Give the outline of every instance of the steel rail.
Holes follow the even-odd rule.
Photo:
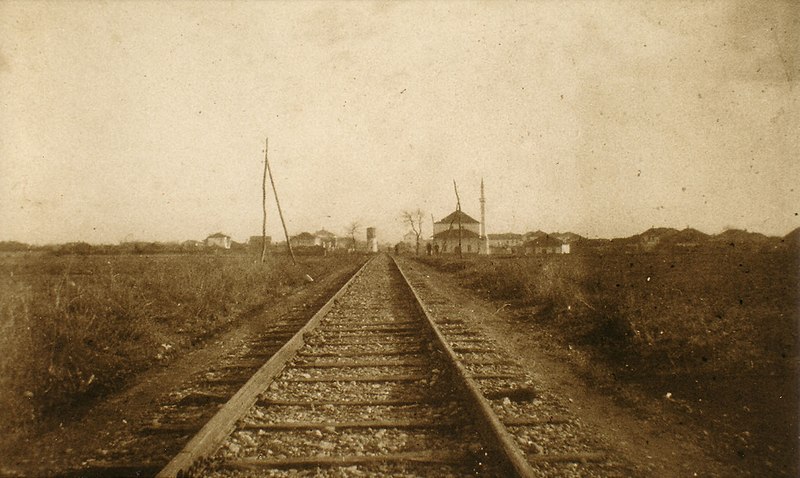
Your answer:
[[[421,298],[405,273],[393,256],[392,261],[414,297],[415,306],[425,318],[439,345],[444,352],[455,371],[466,393],[467,403],[471,406],[478,421],[477,426],[482,436],[488,443],[500,456],[499,458],[509,464],[515,476],[522,478],[532,478],[537,475],[521,450],[516,445],[513,438],[492,409],[488,400],[484,397],[475,381],[471,378],[469,373],[460,360],[424,306]]]
[[[316,328],[341,296],[345,293],[373,259],[365,263],[314,315],[301,329],[278,350],[158,474],[156,478],[179,478],[192,474],[209,462],[225,440],[236,428],[237,424],[250,408],[256,404],[264,390],[277,378],[289,361],[298,356],[301,347],[313,341],[311,333]],[[527,478],[535,476],[533,469],[484,396],[426,309],[419,295],[398,263],[392,258],[392,263],[413,297],[414,306],[429,329],[439,350],[452,369],[454,380],[463,393],[459,395],[476,421],[475,426],[485,442],[492,464],[504,469],[504,476]],[[373,462],[381,457],[370,457]]]
[[[257,401],[260,395],[281,371],[288,362],[305,343],[304,335],[315,328],[336,302],[362,273],[374,258],[365,262],[341,288],[315,313],[313,317],[276,352],[222,407],[165,467],[157,474],[155,478],[180,478],[189,472],[193,467],[201,464],[217,450],[222,443],[233,431],[237,422]]]

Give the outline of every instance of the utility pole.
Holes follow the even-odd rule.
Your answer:
[[[459,240],[458,244],[459,252],[459,258],[463,258],[462,243],[462,229],[461,212],[460,199],[458,194],[456,181],[454,179],[454,188],[457,201],[457,211],[459,231]]]
[[[486,234],[485,213],[485,206],[484,185],[483,178],[481,178],[480,191],[480,204],[481,222],[480,229],[481,233],[480,236],[481,244],[479,247],[479,249],[482,245],[485,249],[483,253],[488,254],[489,251],[488,246],[488,238]]]
[[[265,152],[265,160],[262,183],[262,208],[263,212],[262,229],[262,243],[261,262],[264,263],[267,249],[266,232],[267,212],[266,195],[267,196],[266,184],[267,180],[267,165],[268,143],[268,139],[267,137]]]
[[[268,156],[269,155],[265,154],[265,163],[266,169],[269,175],[270,182],[273,190],[276,201],[276,203],[283,228],[289,253],[292,259],[293,264],[296,265],[297,263],[291,245],[288,233],[279,200],[272,173],[269,164],[268,160]],[[268,149],[268,137],[265,143]]]

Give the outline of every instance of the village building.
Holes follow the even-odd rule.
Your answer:
[[[546,235],[525,243],[524,249],[526,254],[568,254],[570,251],[570,245],[554,237]]]
[[[481,235],[481,223],[460,210],[456,210],[444,218],[434,223],[434,232],[432,240],[433,250],[434,254],[448,254],[459,253],[459,237],[461,244],[461,252],[465,254],[471,254],[486,253],[486,242]]]
[[[307,232],[303,232],[299,234],[294,236],[290,238],[290,243],[292,247],[313,247],[322,245],[322,241],[319,237]]]
[[[231,237],[220,232],[214,234],[210,235],[205,239],[205,243],[206,247],[216,247],[224,249],[231,249]]]
[[[524,239],[521,234],[513,233],[501,233],[499,234],[487,234],[487,240],[490,254],[510,254],[517,253],[518,249],[523,245]]]
[[[319,243],[323,248],[329,250],[337,249],[338,239],[335,234],[324,229],[315,232],[314,235],[319,239]]]
[[[538,231],[530,231],[523,234],[523,244],[537,239],[541,237],[543,237],[547,235],[548,234],[540,230],[536,230]]]

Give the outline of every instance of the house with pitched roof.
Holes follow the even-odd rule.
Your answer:
[[[561,240],[549,235],[546,235],[525,243],[525,254],[566,254],[570,252],[570,245],[561,241]]]
[[[448,254],[459,253],[459,239],[461,244],[461,252],[465,254],[472,254],[485,253],[485,242],[481,236],[480,222],[476,220],[462,211],[457,210],[433,224],[434,232],[432,239],[433,249],[434,254]]]
[[[303,232],[290,238],[290,242],[293,247],[309,247],[320,246],[322,243],[320,238],[310,233],[306,232]]]

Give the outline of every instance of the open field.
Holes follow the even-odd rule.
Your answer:
[[[631,385],[655,400],[668,400],[703,427],[715,431],[738,458],[777,462],[787,471],[797,464],[798,282],[800,271],[797,254],[786,250],[760,253],[728,250],[705,253],[677,253],[593,254],[523,257],[422,258],[423,262],[455,276],[459,282],[525,324],[536,324],[539,330],[575,352],[576,361],[589,386],[604,388],[622,400],[628,399],[625,390]]]
[[[295,268],[287,257],[275,255],[262,265],[249,255],[55,255],[43,253],[16,253],[0,256],[0,409],[0,429],[31,429],[61,420],[90,402],[120,388],[141,372],[156,365],[166,365],[177,355],[200,344],[261,310],[276,298],[290,293],[304,282],[305,273],[319,279],[334,272],[356,268],[361,261],[358,256],[303,257],[301,266]]]

